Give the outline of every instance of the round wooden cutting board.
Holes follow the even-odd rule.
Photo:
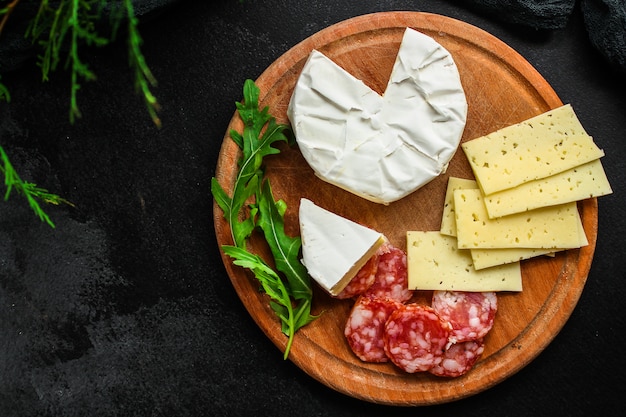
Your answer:
[[[440,378],[425,373],[407,374],[390,364],[365,364],[353,355],[342,332],[354,301],[333,299],[315,287],[312,314],[322,313],[320,317],[297,333],[288,358],[311,376],[335,390],[371,402],[396,405],[425,405],[452,401],[475,394],[504,380],[533,360],[554,338],[570,316],[581,294],[590,268],[597,237],[597,200],[591,199],[578,203],[589,245],[581,249],[564,251],[553,257],[541,257],[522,262],[523,291],[519,293],[499,293],[499,308],[493,328],[485,340],[485,350],[480,360],[470,372],[459,378]],[[280,123],[287,123],[286,110],[296,81],[311,50],[317,49],[379,93],[384,92],[405,28],[410,27],[431,36],[449,51],[457,64],[468,101],[468,118],[462,141],[469,140],[532,117],[562,104],[553,89],[525,59],[497,38],[469,24],[442,16],[416,12],[389,12],[361,16],[328,27],[296,45],[271,65],[256,81],[261,91],[260,106],[267,106]],[[275,198],[284,200],[289,205],[285,217],[287,234],[299,235],[297,214],[300,198],[305,197],[322,207],[384,233],[394,245],[406,249],[406,231],[411,230],[439,230],[447,181],[450,176],[474,178],[462,150],[456,153],[446,173],[404,199],[385,206],[367,201],[320,180],[314,174],[296,147],[283,146],[280,153],[266,158],[266,174],[271,182]],[[287,339],[281,332],[279,322],[253,276],[222,254],[224,264],[234,287],[251,316],[279,349],[284,352]],[[236,113],[227,129],[216,171],[216,177],[225,190],[231,191],[237,172],[238,148],[228,135],[230,129],[243,130]],[[221,210],[214,205],[214,219],[218,245],[232,244],[229,227],[223,218]],[[252,237],[248,249],[266,258],[271,258],[261,239]],[[432,292],[424,291],[416,293],[415,301],[429,304]]]

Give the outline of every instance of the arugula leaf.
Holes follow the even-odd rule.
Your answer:
[[[258,108],[259,89],[252,80],[246,80],[244,84],[244,101],[236,103],[239,115],[244,123],[244,129],[242,135],[234,131],[229,132],[231,137],[242,151],[243,155],[239,162],[239,171],[235,181],[233,193],[233,198],[229,198],[216,179],[212,180],[212,192],[219,197],[217,201],[231,227],[233,241],[237,247],[245,247],[245,240],[253,230],[254,216],[240,222],[239,217],[246,202],[258,189],[258,181],[263,174],[260,170],[264,156],[281,152],[272,146],[275,142],[280,141],[289,142],[284,133],[288,126],[276,123],[275,118],[270,115],[268,106],[261,110]],[[266,125],[266,130],[262,131]]]
[[[290,297],[288,288],[273,269],[266,264],[264,260],[257,255],[248,252],[244,249],[235,246],[225,245],[222,248],[226,254],[234,259],[234,264],[251,270],[261,285],[265,293],[273,300],[269,304],[281,321],[281,331],[288,336],[288,340],[283,359],[287,359],[296,331],[299,327],[295,323],[301,319],[296,319]]]
[[[216,178],[212,178],[211,189],[213,195],[218,205],[222,210],[231,227],[231,233],[236,246],[245,248],[245,241],[250,235],[254,229],[255,225],[254,218],[255,220],[256,210],[252,208],[248,217],[240,221],[238,217],[246,201],[255,194],[258,184],[258,176],[254,176],[245,187],[235,187],[234,198],[229,197],[218,182]]]
[[[319,317],[319,315],[315,316],[310,314],[312,301],[310,298],[306,300],[300,300],[299,304],[292,308],[291,313],[281,304],[271,301],[270,305],[273,310],[280,317],[286,315],[291,314],[294,319],[290,322],[283,321],[282,324],[281,331],[290,337],[292,327],[294,330],[294,335],[297,330],[307,325]],[[291,342],[289,342],[285,353],[285,359],[287,355]]]
[[[251,79],[244,82],[244,100],[236,104],[240,116],[244,124],[243,134],[231,129],[230,136],[242,152],[242,156],[238,162],[239,171],[236,177],[231,198],[215,178],[212,179],[211,190],[215,200],[229,224],[234,245],[222,245],[223,252],[232,258],[234,264],[251,270],[270,299],[270,306],[281,321],[281,330],[288,338],[284,359],[288,357],[296,331],[316,318],[311,315],[312,289],[309,277],[305,267],[299,260],[299,253],[301,246],[301,238],[287,236],[284,229],[284,217],[287,207],[283,200],[275,201],[269,181],[264,179],[263,160],[265,156],[280,153],[272,145],[279,141],[290,142],[286,135],[289,126],[276,123],[267,106],[261,110],[258,108],[259,89]],[[246,251],[246,241],[257,227],[262,231],[271,251],[277,271],[273,269],[259,256]],[[282,279],[278,272],[282,273],[286,279]]]
[[[286,210],[286,204],[281,200],[275,203],[269,180],[265,180],[261,186],[258,197],[259,217],[257,224],[263,230],[265,238],[269,245],[275,260],[276,268],[287,276],[292,295],[297,299],[310,299],[312,292],[311,282],[306,269],[299,259],[299,254],[301,246],[301,237],[288,237],[284,230],[284,214]]]
[[[288,292],[287,288],[274,270],[260,257],[245,250],[245,249],[230,245],[223,245],[222,248],[225,254],[234,259],[234,264],[251,270],[259,280],[265,292],[272,298],[280,302],[286,298],[288,299]],[[287,310],[291,310],[291,302],[282,304]]]
[[[275,202],[269,180],[268,178],[262,184],[257,195],[259,214],[257,224],[261,229],[270,248],[275,262],[276,268],[286,276],[291,295],[298,303],[293,310],[287,309],[281,303],[271,303],[272,309],[280,316],[287,315],[291,318],[287,323],[283,321],[282,331],[289,336],[291,331],[295,331],[311,322],[317,317],[310,314],[312,298],[312,288],[309,275],[306,269],[299,259],[301,244],[301,237],[289,237],[284,230],[284,217],[287,207],[286,203],[281,200]]]

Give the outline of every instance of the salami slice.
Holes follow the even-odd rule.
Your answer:
[[[336,298],[341,299],[346,299],[355,297],[364,293],[371,287],[375,280],[376,274],[378,267],[380,251],[372,256],[342,291],[336,295]]]
[[[387,321],[383,337],[384,341],[385,352],[392,362],[401,369],[409,373],[413,373],[421,371],[427,371],[441,363],[451,329],[450,324],[442,320],[431,307],[414,303],[403,305],[392,313]]]
[[[408,289],[407,257],[404,251],[388,243],[385,246],[384,252],[380,254],[375,280],[371,286],[365,293],[379,298],[390,298],[404,303],[410,300],[414,293]]]
[[[364,296],[360,296],[355,303],[348,318],[345,328],[344,333],[351,348],[357,357],[366,362],[387,362],[388,360],[384,348],[383,335],[385,324],[389,316],[397,309],[403,305],[395,300],[385,299],[379,299],[374,297]]]
[[[458,377],[468,372],[474,365],[484,351],[484,344],[482,339],[475,340],[451,344],[445,351],[441,363],[430,369],[429,372],[434,375],[444,377]]]
[[[449,321],[452,327],[452,332],[450,338],[451,343],[475,340],[482,338],[487,334],[492,327],[497,310],[497,297],[495,292],[472,292],[450,291],[434,291],[432,299],[432,306],[442,319]]]

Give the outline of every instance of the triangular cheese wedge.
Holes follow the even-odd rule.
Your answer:
[[[310,276],[325,290],[333,296],[339,294],[356,274],[386,240],[383,234],[340,216],[316,205],[312,201],[303,198],[300,202],[299,215],[300,230],[302,242],[302,262],[307,269]]]

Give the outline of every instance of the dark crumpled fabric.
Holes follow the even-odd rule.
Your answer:
[[[581,0],[581,8],[590,40],[594,47],[602,53],[607,60],[620,68],[626,74],[626,0]]]
[[[626,0],[563,0],[460,0],[466,5],[484,13],[489,16],[504,22],[515,24],[539,30],[555,30],[565,28],[574,9],[579,3],[591,43],[610,64],[620,71],[626,72]]]
[[[529,27],[535,29],[559,29],[565,27],[574,8],[577,0],[463,0],[463,2],[472,6],[490,16],[504,21]]]

